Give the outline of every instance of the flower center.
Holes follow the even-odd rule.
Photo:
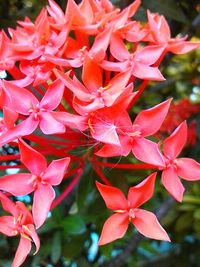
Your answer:
[[[40,108],[39,104],[38,103],[35,107],[33,106],[30,110],[29,108],[29,113],[33,114],[34,118],[37,119],[38,119],[39,115],[40,112],[44,112],[47,111],[43,108]]]
[[[165,157],[165,168],[172,168],[177,169],[177,160],[176,159],[172,159],[168,157]]]
[[[85,56],[87,53],[87,46],[83,46],[80,50],[79,48],[78,55],[81,61],[84,61],[85,57]]]
[[[130,208],[128,212],[129,217],[129,221],[130,221],[135,218],[135,209]]]
[[[34,175],[31,175],[33,176],[29,179],[28,184],[33,184],[34,189],[37,189],[39,183],[40,184],[46,184],[47,182],[43,179],[42,175],[43,177],[44,173],[42,173],[38,176]]]

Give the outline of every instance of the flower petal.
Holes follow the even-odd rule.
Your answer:
[[[88,56],[86,56],[83,65],[82,78],[83,82],[88,89],[89,89],[90,93],[95,92],[102,86],[102,69]]]
[[[169,99],[149,109],[141,111],[137,116],[134,122],[135,125],[139,125],[139,129],[142,133],[143,138],[144,137],[152,135],[156,133],[160,128],[167,114],[169,109],[170,103],[172,99]]]
[[[13,236],[17,235],[16,230],[14,233],[15,228],[14,221],[14,217],[12,216],[3,216],[1,217],[0,218],[0,233],[1,233],[8,236]]]
[[[200,42],[194,42],[184,41],[180,41],[182,42],[171,43],[168,48],[168,51],[172,52],[170,53],[179,54],[184,54],[196,49],[200,47]]]
[[[7,128],[11,128],[14,127],[14,123],[15,123],[18,117],[18,113],[17,113],[11,109],[5,106],[3,108],[4,121],[6,125]]]
[[[130,137],[126,136],[120,136],[120,140],[121,146],[119,146],[108,144],[103,145],[103,146],[100,150],[95,153],[97,156],[104,157],[122,156],[127,156],[130,152],[132,148],[132,146],[130,142]]]
[[[112,36],[110,42],[110,51],[113,57],[120,61],[124,61],[130,58],[131,55],[130,54],[126,48],[126,46],[124,44],[123,40],[116,34],[112,34]]]
[[[162,183],[166,189],[169,193],[171,195],[179,202],[182,202],[183,194],[185,189],[184,188],[178,176],[176,170],[175,172],[174,168],[169,168],[165,170],[164,170],[162,174]]]
[[[69,90],[71,90],[76,97],[81,100],[84,101],[88,102],[88,100],[90,96],[89,92],[85,86],[74,76],[74,77],[73,81],[69,76],[69,72],[65,73],[62,72],[57,70],[54,70],[55,75],[62,81]]]
[[[17,209],[15,204],[4,194],[0,192],[0,199],[2,206],[4,210],[10,213],[15,217],[17,214]]]
[[[39,125],[41,130],[44,134],[48,134],[63,133],[65,132],[65,126],[60,122],[55,119],[53,115],[49,112],[42,112],[40,116],[40,121]]]
[[[30,212],[23,202],[19,201],[16,202],[16,206],[18,213],[16,217],[15,215],[16,219],[22,212],[23,216],[20,221],[22,225],[27,224],[33,224],[33,220],[31,212]]]
[[[30,183],[29,182],[32,176],[32,174],[26,173],[17,173],[19,174],[14,174],[5,176],[1,178],[0,179],[0,189],[10,193],[15,196],[22,196],[30,193],[34,190],[32,184]]]
[[[53,188],[48,184],[44,184],[40,183],[35,191],[34,195],[33,204],[33,209],[32,209],[34,221],[37,229],[42,226],[42,225],[46,219],[50,210],[51,204],[55,197],[55,192]]]
[[[58,79],[51,84],[50,85],[48,89],[42,99],[40,103],[40,107],[44,108],[48,110],[54,110],[60,104],[64,91],[64,85],[62,81]]]
[[[171,158],[171,159],[175,159],[179,154],[183,148],[186,143],[187,139],[187,125],[185,121],[179,125],[169,137],[164,140],[163,145],[163,149],[165,156]]]
[[[3,87],[8,93],[11,98],[12,101],[11,108],[18,113],[25,115],[29,115],[29,111],[32,107],[37,105],[39,103],[36,97],[30,92],[27,89],[21,88],[9,82],[4,80],[3,85]]]
[[[155,63],[160,57],[165,50],[165,48],[166,46],[162,44],[163,45],[157,45],[147,46],[141,49],[137,52],[136,51],[134,59],[135,58],[137,62],[138,61],[146,65],[151,65]]]
[[[13,262],[11,266],[12,267],[18,267],[22,265],[25,260],[31,249],[31,241],[23,237],[21,237],[20,240],[17,251],[16,252]]]
[[[143,161],[143,162],[157,166],[165,166],[164,160],[162,155],[160,151],[159,150],[158,144],[151,141],[147,139],[143,138],[136,138],[133,140],[132,147],[132,152],[135,157],[139,160]]]
[[[155,181],[157,173],[156,172],[150,175],[140,183],[137,185],[133,187],[130,187],[128,194],[128,199],[131,208],[136,208],[142,205],[149,200],[152,196],[154,191]]]
[[[74,114],[73,114],[66,112],[53,112],[51,113],[56,120],[69,127],[72,128],[78,129],[79,131],[83,131],[87,129],[88,128],[88,124],[87,122],[88,118],[86,116],[82,116]]]
[[[155,215],[151,212],[145,210],[139,209],[137,209],[134,214],[135,214],[135,218],[131,220],[133,224],[140,233],[145,236],[149,238],[155,239],[157,240],[170,241],[170,239],[166,232],[160,224],[157,219]]]
[[[77,26],[85,25],[86,23],[86,19],[82,13],[81,12],[81,11],[78,6],[74,0],[68,0],[66,9],[65,16],[70,18],[72,21],[70,22],[74,25],[79,25]]]
[[[99,33],[95,38],[94,42],[89,52],[89,54],[93,57],[95,61],[98,61],[103,60],[104,56],[105,58],[105,53],[109,44],[112,31],[112,27],[106,27],[104,31]],[[101,57],[97,56],[100,55],[101,55]]]
[[[10,129],[4,134],[1,135],[0,144],[0,146],[2,146],[12,141],[13,141],[18,138],[21,137],[31,134],[37,128],[38,124],[38,120],[35,120],[33,116],[29,116],[29,117],[21,122],[11,129]]]
[[[179,176],[184,179],[189,181],[193,181],[200,180],[200,163],[199,163],[193,159],[189,158],[179,158],[175,160],[178,168],[177,171],[178,176]]]
[[[90,128],[90,132],[93,138],[98,141],[105,143],[111,144],[119,146],[121,145],[119,140],[118,135],[116,131],[116,127],[114,124],[114,122],[108,121],[106,121],[107,118],[104,119],[103,117],[101,118],[100,116],[93,119],[89,119],[88,122]]]
[[[21,162],[30,170],[32,174],[39,176],[42,172],[44,172],[47,166],[46,160],[44,156],[40,153],[35,150],[27,144],[21,139],[19,141],[19,146],[21,158]]]
[[[125,234],[127,230],[129,222],[127,213],[115,213],[108,218],[104,224],[100,238],[98,243],[99,245],[103,245],[111,242],[117,239],[122,238]]]
[[[70,158],[68,157],[52,161],[47,168],[43,177],[43,179],[47,181],[48,183],[52,185],[56,185],[60,184],[65,174],[65,173],[70,161]]]
[[[104,185],[96,181],[96,185],[100,193],[104,200],[107,207],[108,208],[114,211],[117,210],[126,210],[128,205],[127,201],[124,195],[121,190],[115,187],[111,186]]]
[[[133,67],[132,72],[134,76],[140,79],[147,80],[157,81],[161,81],[165,80],[165,79],[157,67],[153,67],[143,64],[139,62],[134,62],[134,66]]]
[[[35,230],[35,228],[33,224],[30,224],[25,226],[28,228],[27,234],[30,235],[30,236],[35,244],[36,248],[36,250],[34,254],[35,255],[38,251],[40,247],[40,241],[38,236]]]
[[[104,59],[100,65],[103,69],[110,71],[122,72],[128,69],[130,69],[130,67],[129,60],[127,60],[123,62],[112,62],[105,60]]]

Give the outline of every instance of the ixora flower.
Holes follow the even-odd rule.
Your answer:
[[[41,154],[32,148],[23,141],[19,139],[19,146],[21,157],[21,162],[29,169],[31,173],[21,173],[9,175],[5,176],[0,179],[0,189],[10,193],[16,196],[20,196],[28,194],[34,191],[33,207],[32,209],[34,221],[37,229],[44,223],[49,211],[52,203],[55,197],[55,192],[52,186],[60,184],[63,178],[70,161],[70,158],[68,157],[52,161],[47,168],[47,163],[45,157]]]
[[[99,245],[103,245],[111,242],[124,236],[127,230],[130,221],[140,233],[147,237],[159,240],[170,241],[170,239],[165,231],[159,223],[155,215],[151,212],[141,209],[139,207],[151,198],[153,194],[156,175],[158,173],[153,173],[144,180],[139,184],[135,186],[130,188],[128,194],[128,199],[126,199],[122,191],[115,187],[104,185],[98,182],[96,182],[97,187],[99,191],[105,202],[106,206],[115,213],[109,217],[105,223],[99,241]]]
[[[100,119],[91,120],[93,127],[93,131],[92,135],[97,139],[105,143],[103,147],[95,154],[102,157],[120,156],[119,155],[127,156],[132,150],[133,155],[139,160],[151,164],[158,166],[163,166],[164,162],[161,154],[158,148],[158,145],[150,140],[146,139],[146,137],[151,136],[157,132],[161,126],[167,114],[171,100],[171,98],[147,110],[143,110],[138,114],[133,123],[132,122],[127,112],[121,112],[117,111],[109,113],[111,120],[112,118],[113,123],[110,123],[110,129],[112,126],[120,142],[121,146],[116,143],[107,143],[103,140],[107,139],[105,134],[106,124],[108,129],[108,119],[103,121],[101,115]],[[105,138],[100,139],[100,134]],[[99,130],[103,128],[103,133]]]
[[[15,236],[20,235],[20,241],[11,267],[17,267],[21,265],[25,260],[31,249],[32,242],[34,242],[36,249],[35,254],[37,253],[40,247],[40,241],[37,234],[35,230],[33,219],[31,214],[29,210],[25,207],[24,203],[20,202],[13,203],[7,196],[0,192],[0,201],[4,210],[13,216],[0,216],[0,233],[4,234],[8,236]]]
[[[65,126],[59,122],[54,119],[53,114],[56,111],[52,111],[57,108],[61,101],[64,91],[64,86],[62,82],[57,79],[49,86],[43,97],[40,102],[28,89],[21,88],[13,84],[8,81],[3,82],[3,91],[5,95],[5,103],[8,104],[8,108],[14,112],[28,117],[16,125],[10,128],[2,134],[0,142],[0,147],[7,143],[19,137],[25,136],[30,134],[35,131],[38,125],[44,134],[65,133]]]
[[[176,158],[181,152],[187,141],[187,125],[185,121],[177,127],[171,135],[164,140],[163,145],[163,152],[164,156],[165,166],[159,167],[162,171],[162,183],[166,189],[177,201],[182,202],[183,194],[185,189],[181,182],[179,178],[180,177],[188,181],[195,181],[200,180],[200,163],[190,158]]]
[[[147,12],[149,32],[149,35],[147,35],[146,41],[149,41],[155,44],[161,44],[166,45],[166,51],[169,52],[176,54],[184,54],[189,52],[200,47],[200,43],[198,42],[185,41],[187,37],[188,36],[186,36],[182,38],[171,38],[171,34],[169,26],[167,22],[164,17],[156,13],[155,15],[151,14],[149,10]]]

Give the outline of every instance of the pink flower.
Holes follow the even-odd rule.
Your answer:
[[[97,181],[96,184],[98,189],[105,202],[106,206],[115,213],[109,217],[105,223],[99,241],[99,245],[103,245],[111,242],[115,240],[123,237],[127,230],[130,221],[134,225],[139,232],[145,236],[150,238],[167,241],[171,241],[165,231],[159,223],[155,215],[148,211],[139,208],[142,205],[152,197],[154,189],[155,178],[157,173],[153,173],[140,183],[136,186],[130,188],[128,194],[128,199],[126,199],[123,193],[118,188],[101,184]]]
[[[110,48],[111,54],[120,62],[112,62],[105,60],[101,63],[102,68],[108,70],[113,71],[117,71],[121,72],[127,70],[131,70],[133,76],[140,79],[149,80],[162,81],[166,79],[162,75],[157,67],[151,66],[158,61],[165,49],[165,45],[157,45],[144,47],[132,54],[127,50],[122,39],[116,35],[113,35],[112,40],[112,45]]]
[[[5,106],[3,108],[3,118],[0,118],[0,136],[1,136],[7,133],[9,130],[14,128],[14,125],[16,121],[18,118],[18,114],[16,112]]]
[[[0,217],[0,231],[1,233],[11,237],[12,236],[20,235],[20,241],[15,256],[14,260],[11,267],[17,267],[23,264],[25,260],[31,249],[32,241],[35,243],[36,249],[35,254],[37,253],[40,247],[40,241],[34,227],[33,219],[31,214],[24,204],[25,203],[19,202],[13,203],[10,199],[0,192],[0,200],[4,210],[12,214],[12,216],[4,216]]]
[[[38,152],[29,146],[23,141],[19,139],[19,146],[21,157],[22,162],[28,169],[32,173],[21,173],[9,175],[5,176],[0,179],[0,189],[10,193],[16,196],[20,196],[28,194],[34,191],[33,208],[33,216],[36,228],[39,228],[44,222],[47,217],[49,211],[52,203],[55,197],[55,192],[52,186],[60,185],[70,161],[70,158],[68,157],[52,161],[47,168],[47,163],[43,155]]]
[[[84,84],[82,84],[74,75],[73,80],[69,77],[68,73],[65,74],[56,70],[55,72],[57,76],[65,85],[68,88],[72,91],[74,95],[73,104],[74,109],[81,115],[88,115],[88,113],[92,112],[105,107],[109,107],[120,101],[124,96],[130,94],[132,91],[132,85],[128,84],[131,75],[130,71],[124,72],[114,76],[109,82],[109,84],[103,85],[103,73],[100,67],[96,64],[88,57],[85,60],[83,67],[82,79]]]
[[[51,84],[43,97],[40,102],[38,100],[33,94],[26,89],[17,86],[7,81],[3,81],[3,89],[6,94],[8,99],[10,100],[9,104],[9,108],[15,112],[29,117],[21,122],[10,131],[1,136],[0,146],[15,139],[30,134],[39,126],[44,134],[63,133],[65,132],[65,128],[63,124],[57,121],[53,116],[53,110],[60,104],[63,94],[64,90],[64,86],[62,82],[57,79]]]
[[[102,135],[104,139],[101,136],[101,140],[108,144],[106,144],[95,154],[102,157],[120,156],[121,155],[126,156],[132,151],[133,155],[138,159],[142,161],[147,163],[152,164],[159,166],[164,166],[164,162],[162,156],[156,143],[145,138],[156,133],[160,128],[167,114],[171,100],[171,98],[149,109],[140,112],[132,123],[129,116],[127,112],[116,111],[110,113],[110,122],[107,114],[107,121],[102,121],[101,116],[97,117],[96,121],[92,119],[92,123],[94,131],[93,136],[95,136],[101,133],[100,129],[102,129]],[[110,125],[110,134],[115,131],[115,144],[114,139],[108,138],[108,135],[106,135],[106,126],[103,127],[103,123],[109,127]],[[100,137],[97,139],[100,140]],[[111,140],[113,141],[111,144]]]
[[[155,44],[161,44],[166,45],[166,51],[176,54],[184,54],[200,47],[200,42],[194,42],[186,41],[184,40],[188,37],[186,36],[182,38],[171,38],[171,34],[169,26],[167,22],[164,17],[165,16],[161,16],[158,14],[152,15],[149,10],[148,12],[147,10],[148,21],[149,31],[149,35],[147,36],[147,40]]]
[[[163,145],[163,151],[164,155],[165,167],[161,166],[159,169],[163,170],[162,175],[162,183],[166,189],[177,201],[182,202],[183,194],[185,189],[181,182],[179,178],[180,177],[185,180],[190,181],[195,181],[200,180],[200,164],[194,160],[189,158],[177,158],[181,151],[185,145],[187,140],[187,125],[185,121],[180,124],[170,136],[164,140]]]
[[[13,50],[11,46],[11,42],[9,38],[7,36],[4,31],[1,31],[0,34],[0,67],[0,71],[4,70],[8,70],[13,68],[18,57],[16,53]]]

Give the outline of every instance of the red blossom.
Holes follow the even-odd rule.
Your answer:
[[[4,210],[13,216],[0,216],[0,232],[8,236],[13,236],[20,235],[20,241],[16,252],[15,257],[11,266],[16,267],[21,266],[25,260],[31,249],[32,240],[36,247],[35,255],[37,253],[40,247],[40,241],[35,229],[32,216],[29,210],[25,207],[24,203],[20,202],[13,203],[10,199],[0,192],[0,201]]]
[[[23,141],[19,139],[19,146],[21,157],[21,162],[26,166],[30,173],[23,173],[13,174],[5,176],[0,179],[0,189],[8,192],[16,196],[22,196],[34,192],[33,207],[33,213],[34,223],[38,229],[44,222],[47,217],[49,211],[52,203],[55,197],[55,190],[51,187],[60,184],[65,174],[67,168],[69,164],[70,158],[68,157],[52,161],[47,168],[46,160],[43,155],[38,152],[29,146]]]
[[[152,197],[154,189],[155,178],[157,173],[153,173],[145,179],[139,184],[135,186],[130,188],[128,194],[128,199],[126,199],[123,193],[118,188],[105,185],[96,182],[96,185],[99,191],[105,202],[106,206],[115,213],[109,217],[105,223],[99,241],[99,245],[103,245],[111,242],[115,240],[123,237],[127,230],[129,222],[133,224],[140,233],[147,237],[160,240],[170,241],[169,237],[157,220],[156,216],[152,213],[148,211],[141,209],[140,206],[142,205]]]
[[[165,167],[159,167],[162,171],[162,183],[167,190],[177,201],[181,202],[183,197],[184,190],[185,190],[179,178],[180,177],[185,180],[190,181],[195,181],[200,180],[200,164],[194,160],[190,158],[176,158],[181,152],[186,143],[187,139],[187,125],[185,121],[179,125],[169,137],[164,140],[163,145],[163,151],[164,155]]]

